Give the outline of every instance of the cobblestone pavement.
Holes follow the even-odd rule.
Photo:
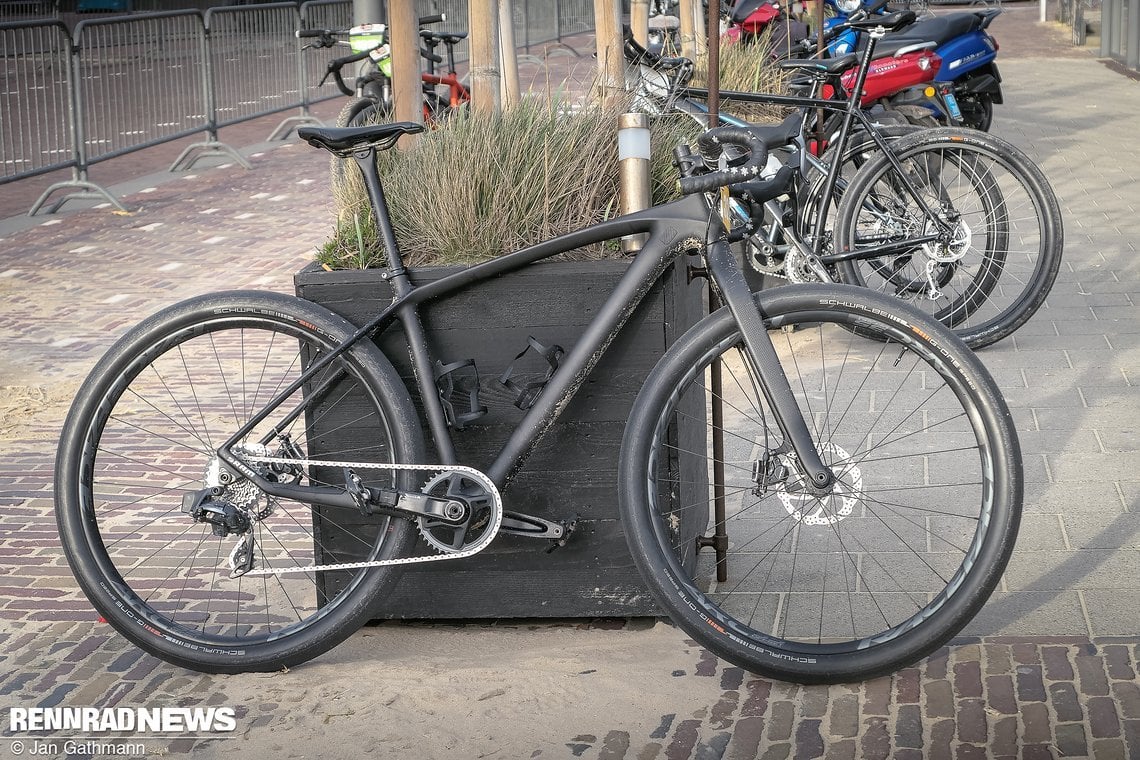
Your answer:
[[[1045,308],[1011,339],[981,353],[1014,408],[1025,456],[1028,486],[1025,519],[1014,558],[997,594],[958,640],[917,666],[872,682],[828,687],[801,687],[754,678],[718,661],[668,624],[649,621],[511,621],[495,624],[388,624],[364,629],[330,654],[288,673],[226,677],[204,676],[168,666],[130,647],[91,611],[62,560],[52,516],[52,456],[67,405],[88,370],[118,333],[161,305],[221,287],[291,290],[291,275],[307,262],[330,228],[326,159],[297,142],[250,148],[253,171],[223,166],[136,181],[120,187],[131,213],[96,209],[0,224],[0,387],[0,708],[40,706],[106,707],[233,706],[238,712],[236,732],[222,735],[96,737],[102,742],[139,742],[147,755],[192,753],[198,757],[249,757],[633,758],[1140,757],[1140,464],[1136,378],[1140,366],[1138,158],[1134,126],[1140,122],[1140,86],[1079,52],[1049,46],[1050,30],[1036,26],[1033,9],[1017,7],[998,20],[1007,102],[997,111],[995,132],[1014,141],[1040,163],[1061,197],[1067,232],[1066,262]],[[15,757],[15,742],[61,757],[75,735],[13,734],[1,717],[0,758]],[[80,742],[72,757],[108,756]]]

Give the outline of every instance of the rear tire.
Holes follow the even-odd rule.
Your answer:
[[[1043,173],[1025,155],[1008,143],[984,132],[962,128],[941,128],[923,131],[893,144],[894,152],[929,208],[951,223],[955,234],[954,241],[917,244],[902,253],[869,259],[850,259],[837,265],[842,281],[903,297],[948,326],[972,348],[980,348],[1007,337],[1032,317],[1049,293],[1060,266],[1063,247],[1063,229],[1058,201]],[[933,223],[903,188],[902,180],[885,155],[876,155],[853,177],[839,206],[835,228],[835,250],[842,253],[883,243],[900,242],[930,232]]]
[[[310,302],[272,293],[234,292],[198,297],[163,310],[127,333],[95,367],[69,413],[56,460],[56,512],[63,548],[77,580],[93,605],[119,632],[147,652],[184,668],[215,673],[279,670],[316,657],[345,639],[370,618],[370,607],[390,592],[399,576],[399,566],[267,575],[232,575],[229,561],[246,540],[256,568],[298,567],[408,557],[416,538],[413,523],[396,517],[369,522],[353,511],[325,509],[268,495],[220,463],[215,450],[301,373],[301,369],[354,333],[346,320]],[[394,368],[372,344],[357,343],[293,395],[234,448],[247,465],[280,482],[344,487],[344,467],[256,463],[255,456],[374,463],[425,461],[423,437],[411,401]],[[188,513],[187,499],[202,498],[212,486],[208,504],[228,507],[243,526],[223,537]],[[359,469],[368,485],[415,489],[418,484],[410,471]],[[268,429],[295,406],[301,411],[282,431]],[[337,435],[311,433],[317,421]]]

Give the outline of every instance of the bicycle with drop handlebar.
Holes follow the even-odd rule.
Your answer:
[[[353,47],[353,54],[329,61],[325,75],[320,84],[332,77],[340,91],[351,98],[338,116],[336,125],[340,127],[359,126],[390,119],[392,112],[392,65],[390,48],[387,42],[387,27],[383,24],[365,24],[346,30],[309,29],[298,31],[298,37],[315,39],[310,45],[317,48],[330,47],[337,44],[347,44]],[[421,57],[428,63],[428,70],[420,75],[423,90],[425,123],[444,118],[449,110],[465,105],[470,99],[470,92],[458,77],[455,56],[455,46],[467,37],[467,32],[439,32],[423,27],[445,21],[445,14],[436,14],[418,18]],[[342,71],[347,66],[367,61],[350,88]],[[435,50],[442,44],[446,49],[447,71],[437,75],[435,66],[445,61]],[[447,97],[441,96],[436,89],[441,86],[447,88]]]
[[[833,59],[791,59],[778,64],[805,75],[808,95],[722,92],[725,101],[746,101],[794,108],[793,113],[778,125],[750,125],[721,113],[720,121],[749,127],[772,153],[763,176],[782,179],[785,192],[759,201],[743,182],[731,191],[736,217],[750,229],[742,244],[747,267],[759,274],[784,278],[794,283],[838,281],[868,287],[910,301],[953,330],[974,349],[1007,338],[1037,312],[1047,296],[1060,268],[1064,237],[1059,201],[1044,174],[1022,151],[993,135],[963,128],[918,129],[881,120],[890,113],[866,112],[856,98],[820,97],[826,87],[850,77],[855,92],[863,92],[880,38],[913,22],[914,12],[902,11],[880,16],[853,17],[835,29],[854,28],[869,38],[863,50]],[[638,70],[632,82],[636,103],[653,113],[681,112],[706,124],[708,109],[697,100],[708,92],[686,86],[693,67],[686,59],[665,59],[645,50],[627,37],[626,57]],[[819,140],[818,114],[823,114],[823,140]]]

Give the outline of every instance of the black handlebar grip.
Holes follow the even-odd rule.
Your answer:
[[[307,38],[320,37],[332,34],[332,32],[328,30],[306,29],[296,31],[296,36],[299,38]]]
[[[419,17],[418,21],[418,25],[422,26],[430,24],[441,23],[446,21],[446,14],[433,14],[430,15]]]
[[[443,62],[443,58],[437,54],[434,53],[424,48],[420,48],[420,55],[424,58],[438,64]]]
[[[749,151],[748,159],[743,164],[725,170],[692,177],[682,177],[679,182],[682,193],[708,192],[717,188],[751,180],[758,176],[767,161],[768,152],[764,140],[744,127],[719,127],[706,132],[698,138],[698,146],[703,157],[715,159],[723,152],[723,146],[727,144],[736,146]]]

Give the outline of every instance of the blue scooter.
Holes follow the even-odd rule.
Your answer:
[[[1000,8],[969,12],[958,12],[922,20],[881,40],[876,50],[876,58],[892,56],[904,51],[931,49],[941,58],[941,65],[935,74],[932,85],[939,91],[947,112],[942,112],[937,103],[917,88],[911,97],[914,105],[928,109],[937,120],[943,123],[958,123],[984,131],[988,130],[992,122],[994,104],[1002,104],[1001,76],[995,63],[999,43],[985,30],[1001,12]],[[828,56],[843,55],[858,48],[862,44],[854,30],[847,29],[838,33],[828,43]],[[825,0],[837,13],[825,22],[825,38],[828,29],[835,27],[864,5],[862,0]],[[877,0],[866,7],[867,13],[886,13],[886,1]],[[907,97],[895,100],[900,105],[907,105]]]

